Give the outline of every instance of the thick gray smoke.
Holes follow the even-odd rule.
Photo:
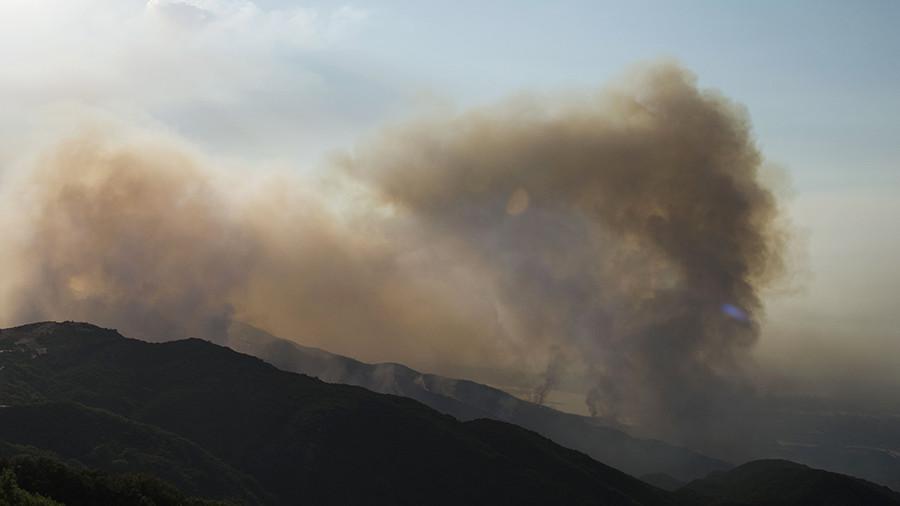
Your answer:
[[[452,117],[435,119],[387,131],[363,148],[338,160],[321,186],[286,177],[251,184],[233,181],[191,157],[151,143],[109,144],[91,137],[74,140],[41,160],[18,225],[25,231],[23,244],[4,266],[21,274],[13,303],[7,303],[6,320],[81,319],[117,326],[137,336],[215,335],[232,317],[342,353],[419,364],[550,364],[547,378],[536,394],[542,400],[568,362],[589,372],[591,412],[687,442],[704,431],[717,406],[745,393],[744,359],[757,338],[761,304],[758,289],[781,271],[777,203],[757,178],[761,162],[744,110],[714,92],[699,90],[691,73],[671,63],[648,67],[595,95],[552,102],[525,99]]]
[[[761,157],[754,145],[745,112],[716,93],[697,90],[693,76],[679,67],[663,64],[597,96],[565,104],[524,103],[487,110],[394,133],[355,162],[356,171],[402,212],[414,216],[425,235],[454,249],[491,278],[507,334],[528,342],[563,347],[582,357],[596,382],[587,399],[593,413],[634,421],[660,423],[657,432],[678,432],[685,419],[695,421],[720,400],[742,393],[742,358],[757,338],[760,301],[757,289],[781,270],[776,201],[758,179]]]

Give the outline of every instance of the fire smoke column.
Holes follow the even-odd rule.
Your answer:
[[[455,116],[428,119],[386,131],[324,173],[325,185],[285,174],[260,175],[253,171],[231,173],[167,137],[89,132],[42,154],[19,186],[3,182],[4,206],[11,209],[2,261],[6,275],[0,283],[0,317],[13,322],[47,319],[80,319],[116,327],[137,338],[220,337],[234,317],[287,336],[310,336],[315,344],[340,353],[406,362],[429,369],[431,364],[547,369],[533,399],[540,401],[573,370],[588,371],[586,402],[594,415],[634,425],[652,434],[700,447],[724,412],[752,391],[744,373],[747,352],[757,340],[761,306],[759,290],[780,273],[782,235],[776,201],[757,176],[761,163],[744,110],[714,92],[697,89],[694,76],[675,64],[650,65],[595,94],[554,100],[524,98]]]
[[[511,348],[524,347],[540,354],[555,348],[582,359],[593,380],[587,401],[593,413],[640,425],[658,434],[686,441],[715,417],[720,405],[746,393],[741,368],[746,352],[757,340],[760,303],[758,289],[779,273],[781,244],[775,199],[757,178],[762,159],[754,144],[745,111],[715,92],[697,89],[694,76],[675,64],[663,63],[645,67],[596,95],[552,103],[526,99],[390,132],[348,162],[350,172],[372,186],[383,203],[414,221],[418,227],[485,275]]]

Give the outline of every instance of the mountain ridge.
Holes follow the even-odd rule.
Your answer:
[[[489,419],[460,422],[408,398],[378,394],[359,387],[326,383],[311,377],[282,371],[260,360],[203,340],[191,339],[155,344],[114,336],[101,329],[78,345],[80,334],[91,334],[91,327],[51,323],[0,333],[0,362],[0,403],[20,405],[42,402],[72,402],[107,411],[181,436],[254,478],[282,504],[544,504],[558,502],[570,504],[678,504],[674,497],[637,479],[522,428]]]
[[[8,407],[0,409],[0,458],[62,458],[115,471],[123,455],[127,470],[166,475],[158,465],[172,465],[172,472],[203,473],[189,455],[209,456],[213,470],[219,461],[239,476],[251,477],[243,498],[224,492],[219,484],[174,477],[196,497],[253,504],[488,505],[600,504],[646,506],[804,506],[808,504],[866,504],[874,506],[898,506],[898,493],[874,483],[785,461],[755,461],[693,481],[674,492],[662,490],[525,428],[484,417],[463,422],[407,397],[377,393],[353,385],[333,384],[305,375],[283,371],[259,359],[204,340],[192,339],[150,344],[86,324],[50,323],[0,331],[0,404]],[[42,486],[23,484],[23,489],[37,493],[67,485],[45,479]],[[160,481],[145,482],[169,498],[179,494]],[[81,416],[102,421],[100,425],[76,422]],[[822,502],[834,496],[844,502]],[[675,482],[655,477],[663,485]],[[256,483],[265,491],[256,496]]]
[[[708,477],[696,480],[679,489],[676,494],[685,501],[707,506],[796,506],[803,505],[834,506],[859,505],[874,506],[900,506],[900,494],[887,487],[846,475],[822,470],[780,459],[764,459],[746,463],[728,471],[711,473]]]
[[[658,473],[666,474],[685,482],[705,476],[710,472],[734,467],[730,463],[703,455],[697,452],[656,440],[635,438],[620,430],[602,425],[592,418],[558,411],[552,408],[525,401],[498,389],[469,380],[449,378],[433,374],[423,373],[402,364],[390,363],[371,364],[316,348],[304,346],[273,335],[247,324],[235,323],[217,343],[262,359],[284,370],[310,375],[331,383],[352,384],[378,392],[408,397],[462,420],[484,417],[504,421],[530,429],[563,445],[586,453],[601,462],[636,476]]]

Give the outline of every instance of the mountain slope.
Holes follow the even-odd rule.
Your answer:
[[[359,385],[371,390],[410,397],[462,420],[484,417],[507,421],[533,430],[563,445],[586,453],[598,460],[636,476],[667,475],[679,482],[686,482],[706,476],[711,471],[729,469],[732,465],[695,452],[656,441],[633,438],[618,430],[597,424],[593,419],[564,413],[518,399],[499,390],[477,383],[421,373],[399,364],[368,364],[318,349],[301,346],[248,325],[237,323],[218,342],[244,353],[256,356],[285,370],[309,374],[329,382]],[[787,397],[774,404],[757,422],[758,435],[745,453],[734,456],[737,461],[777,458],[803,463],[812,467],[855,476],[900,490],[900,424],[894,410],[879,414],[869,412],[855,413],[850,409],[817,398]]]
[[[108,412],[71,403],[49,403],[35,405],[9,406],[0,410],[0,440],[7,444],[0,448],[0,455],[11,456],[27,453],[47,455],[85,467],[119,473],[149,473],[171,483],[183,491],[192,495],[235,499],[250,504],[262,504],[267,502],[266,494],[254,480],[234,469],[188,440],[146,424],[139,423]],[[28,448],[41,449],[37,453]]]
[[[497,389],[470,381],[453,379],[430,374],[424,374],[402,365],[393,363],[369,364],[314,348],[305,347],[245,324],[234,323],[219,343],[237,351],[258,357],[284,370],[303,373],[329,382],[361,386],[373,391],[409,397],[461,420],[488,418],[509,422],[537,432],[564,446],[584,452],[599,461],[636,476],[663,473],[685,482],[705,476],[711,472],[731,468],[730,464],[695,452],[656,441],[634,438],[618,430],[601,425],[592,418],[559,412],[548,407],[524,401]]]
[[[251,475],[283,504],[646,504],[675,504],[671,495],[526,430],[497,421],[479,420],[462,423],[410,399],[376,394],[357,387],[329,384],[301,375],[282,371],[257,359],[197,339],[153,344],[122,338],[118,333],[84,324],[43,323],[0,331],[0,403],[18,405],[37,402],[66,401],[102,409],[187,438],[239,471]]]
[[[187,496],[180,491],[151,476],[133,474],[115,475],[69,466],[57,460],[41,457],[20,456],[9,460],[0,461],[0,506],[54,506],[58,505],[75,506],[111,505],[122,506],[227,506],[232,503],[219,502]]]
[[[882,486],[857,478],[807,467],[803,465],[781,460],[761,460],[748,463],[726,472],[718,472],[689,484],[678,491],[678,495],[686,501],[712,506],[723,505],[781,506],[803,506],[807,505],[830,506],[862,505],[871,506],[900,506],[900,494]]]

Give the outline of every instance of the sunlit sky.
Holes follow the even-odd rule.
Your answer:
[[[596,88],[637,62],[673,57],[695,72],[702,87],[714,88],[747,107],[761,148],[768,161],[786,170],[790,182],[784,194],[805,257],[793,294],[771,297],[772,334],[787,327],[821,337],[840,325],[856,331],[864,345],[829,341],[839,355],[851,347],[867,357],[879,356],[889,370],[900,351],[900,323],[895,300],[900,284],[900,165],[900,3],[892,1],[845,2],[709,1],[462,1],[448,2],[396,1],[346,2],[258,0],[3,0],[0,10],[0,100],[0,161],[11,164],[30,131],[66,128],[67,111],[84,109],[162,127],[222,155],[307,166],[334,149],[346,148],[385,124],[437,108],[465,108],[524,92],[553,93]]]
[[[19,84],[41,101],[79,96],[94,101],[125,102],[185,129],[196,138],[246,134],[237,123],[250,113],[293,123],[301,131],[328,115],[326,129],[351,139],[396,114],[406,114],[431,99],[459,106],[487,102],[521,91],[551,92],[596,87],[634,63],[662,57],[675,57],[697,73],[702,85],[716,88],[749,107],[761,146],[770,159],[789,168],[798,191],[897,185],[898,134],[900,67],[896,63],[900,40],[895,30],[900,11],[897,2],[736,2],[464,1],[450,2],[380,1],[351,4],[319,1],[249,0],[6,0],[1,9],[5,88]],[[138,84],[115,72],[146,73],[139,89],[122,90],[118,87]],[[24,65],[32,69],[20,79],[13,70]],[[218,123],[217,131],[199,126],[206,120]],[[177,26],[173,33],[160,33],[164,24]],[[166,23],[146,22],[162,13]],[[46,78],[34,90],[36,77]]]

